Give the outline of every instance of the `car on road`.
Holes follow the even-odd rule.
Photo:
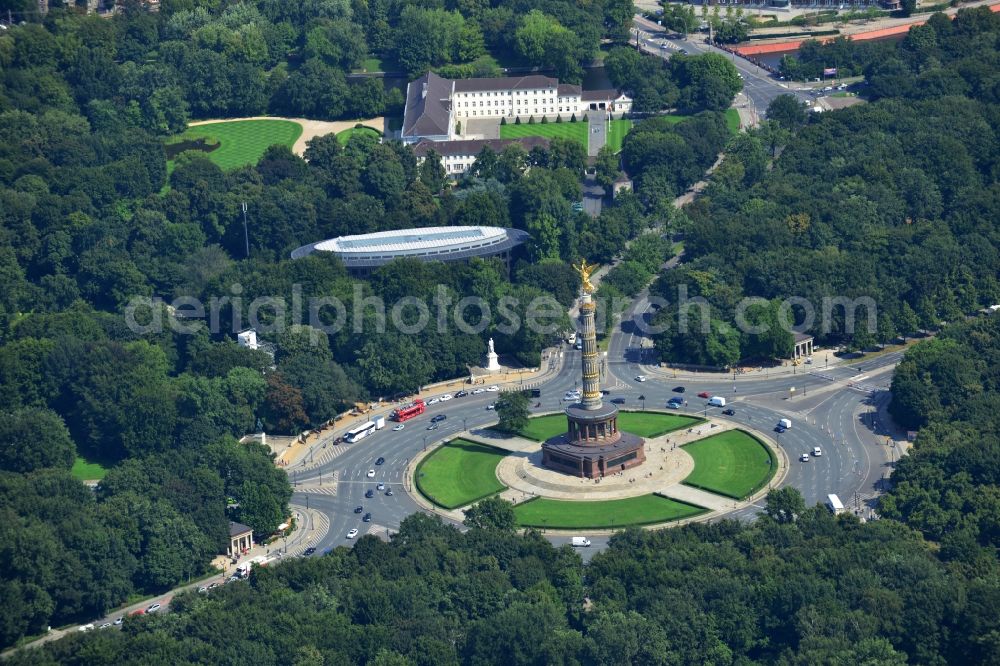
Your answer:
[[[404,424],[397,424],[391,429],[394,431],[400,431],[404,429]]]
[[[487,387],[486,391],[489,392],[499,392],[500,389],[498,385],[490,385],[492,386]]]
[[[485,408],[488,410],[495,410],[496,406],[496,402],[487,404]]]
[[[100,625],[99,629],[105,629],[110,628],[113,626],[111,622],[107,622]]]
[[[386,489],[385,494],[385,495],[390,497],[393,496],[393,492],[391,487],[390,487]]]
[[[440,398],[436,397],[433,397],[428,400],[426,404],[431,405],[436,404],[440,402]]]
[[[381,491],[385,489],[385,483],[383,482],[381,482],[377,484],[376,489],[379,491]]]
[[[86,624],[85,624],[78,627],[78,631],[82,632],[86,632],[94,629],[95,628],[94,624],[90,623]]]
[[[780,425],[777,425],[773,430],[779,434],[786,432],[786,428]]]
[[[208,591],[208,587],[206,586],[200,586],[197,591],[200,593],[204,593]]]
[[[698,393],[698,397],[707,399],[711,397],[711,393],[706,391],[705,391]]]
[[[362,506],[358,505],[360,506],[355,507],[354,512],[355,514],[359,514],[363,512],[363,506]]]
[[[732,416],[735,414],[735,410],[734,410],[730,408],[724,410],[720,413],[727,416]]]
[[[440,402],[444,402],[452,400],[453,396],[450,394],[445,394],[440,397]]]
[[[686,49],[682,48],[678,50],[678,52],[685,55],[689,53],[688,52]]]
[[[454,396],[455,398],[459,398],[467,396],[469,394],[468,391],[463,390],[459,390]]]
[[[821,457],[822,455],[822,451],[820,447],[814,447],[813,449],[812,456],[815,457]]]
[[[372,517],[371,513],[364,513],[366,514],[362,517],[363,522],[370,522],[372,521]]]
[[[573,401],[581,399],[581,393],[578,391],[567,391],[564,395],[563,400],[568,401]]]
[[[802,453],[800,457],[800,461],[803,462],[807,462],[811,459],[808,453]]]
[[[209,590],[216,588],[220,585],[216,582],[211,584],[208,587]]]
[[[158,603],[154,603],[146,609],[147,614],[148,613],[152,613],[158,611],[162,606]]]
[[[384,457],[378,457],[375,462],[375,465],[380,466],[378,465],[382,465],[386,462],[385,461]]]
[[[481,394],[485,392],[485,389],[481,388],[477,388],[472,391],[472,395],[477,395]]]
[[[376,473],[374,469],[369,469],[366,475],[369,478],[374,478]]]
[[[374,490],[370,489],[368,489],[365,494],[365,498],[373,498],[374,496]]]
[[[432,423],[426,427],[426,430],[430,431],[439,429],[439,425],[436,423]]]
[[[353,539],[358,535],[359,531],[357,528],[351,528],[347,533],[346,537],[349,539]]]
[[[303,555],[305,556],[309,556],[313,555],[316,551],[316,547],[310,547],[304,550]]]
[[[123,624],[124,618],[124,616],[119,616],[121,617],[116,618],[113,623],[115,626],[119,626]]]
[[[644,375],[638,375],[635,377],[635,381],[639,382],[643,382],[647,381],[647,377]]]
[[[443,421],[447,419],[447,415],[443,414],[439,414],[435,416],[431,419],[432,424],[433,423],[437,423]]]
[[[622,405],[625,404],[626,400],[625,399],[620,397],[616,397],[616,398],[611,399],[610,403]]]
[[[680,402],[671,401],[667,403],[667,407],[673,409],[678,409],[682,406],[682,402]]]
[[[685,393],[686,390],[684,386],[677,386],[672,389],[673,392],[681,394]]]

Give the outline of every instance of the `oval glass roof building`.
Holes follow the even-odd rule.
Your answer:
[[[428,227],[387,231],[334,238],[299,247],[290,254],[294,260],[316,252],[330,252],[338,257],[352,274],[365,275],[397,258],[414,258],[426,261],[461,261],[476,257],[482,258],[500,256],[508,263],[511,250],[527,241],[531,237],[528,233],[520,229],[482,226],[456,226],[452,227]]]

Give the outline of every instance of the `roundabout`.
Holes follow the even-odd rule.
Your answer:
[[[559,531],[608,530],[629,526],[657,526],[695,518],[703,521],[748,506],[782,480],[788,466],[779,449],[766,437],[722,418],[705,420],[662,412],[621,412],[635,422],[644,421],[650,429],[662,428],[665,421],[674,426],[669,433],[645,439],[645,464],[595,479],[571,475],[545,467],[541,442],[486,429],[464,432],[415,458],[407,473],[413,478],[414,500],[460,523],[464,516],[463,509],[494,494],[514,504],[519,525]],[[558,413],[534,417],[525,432],[545,432]],[[692,427],[676,427],[677,419],[685,419]]]

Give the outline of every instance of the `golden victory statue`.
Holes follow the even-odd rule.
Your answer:
[[[597,264],[587,264],[586,259],[581,259],[580,266],[572,265],[575,270],[580,274],[583,292],[590,294],[594,292],[595,288],[589,279],[591,275],[597,267]]]

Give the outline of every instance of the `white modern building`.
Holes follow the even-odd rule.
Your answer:
[[[422,140],[447,141],[459,138],[459,123],[472,119],[505,119],[509,121],[560,117],[569,121],[574,114],[580,120],[584,114],[595,112],[618,117],[631,111],[632,99],[617,90],[583,91],[580,86],[559,83],[557,79],[541,75],[497,78],[477,78],[450,80],[429,72],[408,85],[402,132],[402,140],[407,143],[416,143]]]
[[[531,238],[525,231],[516,229],[484,226],[456,226],[414,228],[338,237],[303,246],[293,251],[290,257],[297,259],[318,252],[329,252],[338,257],[352,274],[362,276],[398,258],[414,258],[423,261],[464,261],[476,257],[500,257],[509,265],[510,251]]]

